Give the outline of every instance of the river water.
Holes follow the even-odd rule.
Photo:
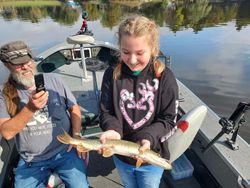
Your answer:
[[[93,32],[96,39],[116,43],[115,33],[120,19],[126,15],[134,12],[143,14],[155,20],[159,26],[160,32],[160,46],[162,51],[166,54],[170,55],[172,60],[172,68],[177,78],[180,80],[205,102],[211,108],[221,116],[229,117],[239,102],[250,102],[250,8],[250,2],[246,0],[244,1],[233,2],[220,0],[216,3],[212,3],[206,0],[197,0],[189,3],[186,1],[176,1],[177,3],[167,3],[167,1],[146,3],[137,2],[124,4],[116,3],[106,3],[94,1],[86,2],[77,7],[69,7],[57,1],[55,4],[32,5],[5,3],[0,3],[0,45],[13,40],[22,40],[29,44],[35,55],[56,44],[63,41],[70,35],[74,34],[80,29],[82,21],[81,15],[82,9],[87,10],[89,15],[88,22],[88,27]],[[250,123],[246,122],[240,129],[240,135],[250,143]],[[8,71],[0,63],[0,85],[5,81]]]

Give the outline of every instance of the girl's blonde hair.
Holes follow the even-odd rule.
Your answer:
[[[147,36],[147,42],[151,44],[150,45],[152,48],[151,57],[153,64],[155,75],[159,78],[162,72],[165,68],[165,64],[161,63],[158,59],[157,61],[157,57],[159,54],[159,32],[155,22],[143,16],[139,15],[130,15],[120,23],[118,31],[118,43],[120,47],[121,45],[121,40],[124,35],[136,37]],[[120,62],[116,67],[113,74],[113,77],[116,81],[118,79],[121,73],[122,62]]]
[[[3,89],[3,94],[5,98],[7,109],[8,112],[11,117],[15,116],[17,112],[18,108],[18,105],[20,101],[20,99],[18,95],[17,90],[15,86],[16,85],[15,82],[11,76],[7,79],[9,80],[4,84]]]

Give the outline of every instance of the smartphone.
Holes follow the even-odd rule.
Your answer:
[[[44,79],[43,74],[38,74],[34,76],[35,81],[36,91],[37,93],[41,91],[46,91],[44,84]]]

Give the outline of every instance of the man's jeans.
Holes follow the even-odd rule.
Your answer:
[[[20,188],[27,187],[29,188],[46,187],[48,179],[52,172],[56,172],[62,180],[66,187],[73,188],[88,188],[88,184],[86,175],[85,171],[86,167],[84,161],[80,158],[79,158],[75,149],[73,149],[69,152],[63,151],[59,153],[50,159],[40,162],[29,163],[24,161],[23,159],[20,159],[17,167],[15,171],[15,188]]]
[[[122,182],[125,188],[159,188],[161,178],[164,170],[162,168],[152,165],[147,165],[136,168],[136,167],[123,162],[116,157],[114,155],[113,158],[115,165],[122,180]]]

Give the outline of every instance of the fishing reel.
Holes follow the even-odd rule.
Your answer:
[[[240,102],[237,107],[229,118],[222,117],[219,121],[219,122],[222,127],[221,131],[217,134],[213,140],[203,149],[203,153],[207,151],[222,135],[227,134],[232,134],[232,136],[231,138],[227,138],[226,142],[229,147],[234,150],[238,150],[239,148],[238,143],[237,145],[236,140],[240,126],[246,123],[247,121],[245,120],[250,118],[249,110],[250,108],[250,103],[248,103]]]

